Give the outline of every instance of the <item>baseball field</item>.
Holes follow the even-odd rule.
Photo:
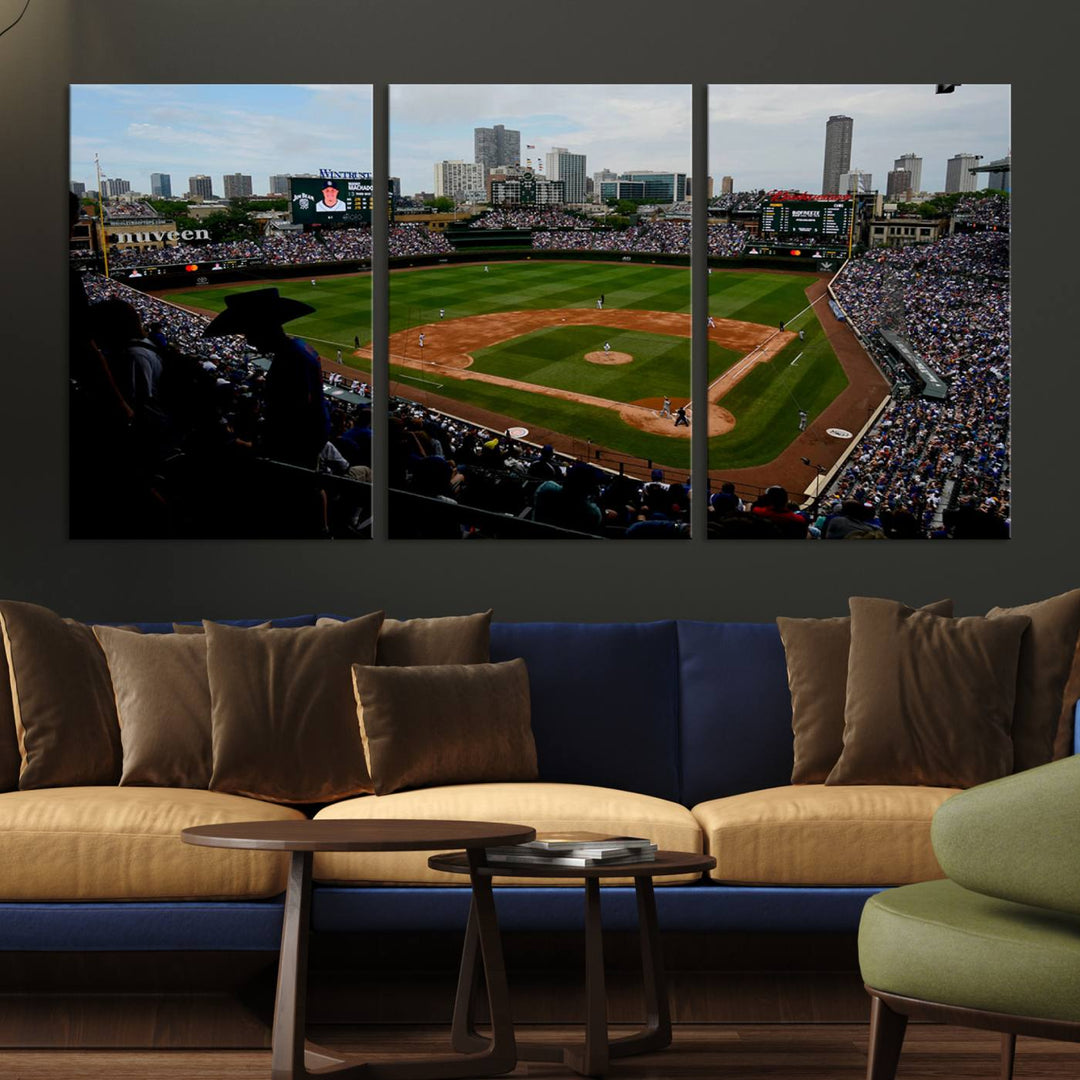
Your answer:
[[[689,427],[674,425],[677,408],[690,402],[690,274],[686,267],[578,261],[523,261],[457,264],[392,272],[390,300],[392,393],[471,418],[474,413],[499,418],[499,426],[523,426],[674,468],[689,468]],[[710,275],[709,390],[707,410],[691,403],[688,413],[696,424],[709,417],[711,469],[734,469],[768,464],[799,436],[801,410],[810,424],[847,385],[847,378],[807,298],[808,276],[768,272],[716,271]],[[311,304],[317,312],[288,324],[287,330],[308,340],[332,367],[339,348],[347,365],[370,371],[370,293],[367,275],[274,281],[283,294]],[[164,298],[208,313],[222,310],[228,294],[254,287],[255,283],[166,293]],[[663,415],[664,398],[669,399],[671,415]]]

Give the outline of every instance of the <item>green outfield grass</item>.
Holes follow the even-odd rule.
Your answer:
[[[390,280],[390,327],[392,332],[438,320],[441,307],[447,320],[502,311],[571,307],[592,308],[602,292],[606,308],[685,312],[690,311],[690,278],[688,268],[612,262],[520,261],[503,263],[452,265],[392,272]],[[478,352],[475,370],[628,402],[650,397],[689,395],[690,339],[600,327],[545,328]],[[738,421],[733,432],[710,440],[710,467],[733,468],[768,463],[798,434],[798,407],[815,417],[846,384],[846,379],[812,311],[790,326],[807,330],[806,342],[793,342],[768,364],[757,367],[723,399]],[[667,465],[685,467],[689,459],[688,441],[643,433],[624,424],[614,412],[483,383],[442,378],[439,390],[420,381],[415,371],[391,367],[396,380],[531,423]],[[368,365],[351,357],[354,334],[367,346],[371,337],[370,276],[345,275],[278,282],[281,294],[311,304],[317,312],[288,324],[289,332],[305,338],[324,356],[333,359],[341,347],[346,361],[366,370]],[[714,316],[772,325],[789,320],[806,307],[807,277],[780,273],[716,272],[709,276],[710,310]],[[231,285],[164,297],[214,311],[223,310],[226,296],[252,287]],[[633,365],[603,366],[586,363],[582,354],[602,347],[604,341],[636,357]],[[711,345],[710,378],[714,379],[740,357]]]
[[[476,352],[471,370],[503,376],[525,382],[579,392],[626,403],[656,396],[689,397],[691,339],[601,326],[569,326],[544,328]],[[634,362],[620,365],[600,365],[583,359],[588,352],[602,351],[605,341],[610,343],[612,350],[633,355]],[[710,365],[714,377],[739,359],[740,355],[710,343]]]
[[[768,464],[799,434],[799,409],[806,410],[810,422],[848,385],[848,380],[814,312],[808,311],[788,326],[792,329],[805,331],[806,341],[793,340],[770,361],[756,366],[725,395],[721,403],[737,418],[734,430],[709,440],[709,463],[711,469],[737,468]]]

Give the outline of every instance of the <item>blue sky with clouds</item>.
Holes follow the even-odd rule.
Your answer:
[[[929,191],[943,191],[947,159],[960,152],[982,154],[985,163],[1010,152],[1010,88],[1006,85],[961,85],[950,95],[936,95],[932,85],[728,85],[709,86],[709,167],[718,191],[722,175],[732,175],[736,190],[784,188],[815,193],[821,190],[826,121],[831,114],[844,114],[853,117],[852,166],[872,173],[874,186],[884,193],[895,158],[912,151],[923,158],[922,188]]]
[[[171,173],[173,194],[184,194],[191,176],[202,172],[213,177],[215,195],[223,195],[222,174],[237,172],[252,175],[254,194],[266,193],[270,174],[316,172],[321,168],[368,171],[371,167],[371,86],[211,85],[161,85],[77,85],[71,87],[71,121],[70,178],[96,188],[94,153],[100,154],[103,176],[130,180],[134,190],[148,192],[150,172]]]
[[[71,87],[71,178],[95,187],[93,153],[100,153],[104,176],[128,178],[135,190],[148,191],[151,171],[171,173],[174,193],[183,194],[192,174],[212,175],[215,193],[222,194],[222,174],[236,171],[252,175],[255,194],[266,191],[270,174],[371,168],[371,87],[366,85],[83,85]],[[923,188],[943,189],[946,159],[959,151],[980,153],[986,161],[1005,154],[1011,145],[1008,85],[965,85],[951,95],[935,95],[930,85],[718,85],[710,87],[710,170],[718,187],[721,175],[733,175],[738,190],[771,186],[820,191],[826,118],[842,112],[855,118],[852,165],[873,172],[875,186],[882,190],[895,157],[911,150],[924,157]],[[603,169],[690,169],[690,91],[688,86],[638,85],[461,85],[396,85],[391,87],[391,173],[401,177],[403,191],[432,190],[435,161],[473,158],[473,128],[501,123],[522,132],[522,154],[535,160],[556,145],[586,154],[589,174]]]
[[[634,169],[689,171],[691,160],[691,91],[686,85],[462,85],[395,85],[390,88],[391,173],[401,177],[403,193],[433,190],[435,162],[443,160],[474,160],[473,128],[498,124],[521,131],[521,157],[541,158],[556,145],[585,155],[588,175],[607,168],[619,171]]]

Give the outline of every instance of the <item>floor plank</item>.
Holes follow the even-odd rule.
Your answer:
[[[615,1062],[609,1075],[627,1080],[863,1080],[868,1038],[866,1025],[822,1024],[814,1025],[677,1025],[673,1047],[663,1052]],[[268,1080],[270,1057],[265,1051],[155,1052],[74,1051],[0,1051],[0,1080],[257,1080]],[[897,1080],[997,1080],[999,1040],[997,1034],[915,1023],[909,1027]],[[378,1060],[440,1052],[446,1049],[448,1034],[446,1027],[326,1027],[313,1033],[321,1045]],[[1021,1038],[1018,1042],[1016,1080],[1072,1080],[1080,1075],[1080,1045]],[[576,1075],[558,1065],[523,1063],[511,1075],[514,1080],[568,1080]],[[532,1041],[569,1042],[579,1034],[578,1028],[530,1026],[524,1034]],[[612,1028],[617,1035],[630,1029]]]

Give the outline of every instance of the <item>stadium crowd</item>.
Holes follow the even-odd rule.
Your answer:
[[[605,538],[679,538],[688,536],[690,492],[686,485],[666,481],[662,470],[653,470],[649,482],[618,475],[554,452],[551,446],[537,447],[403,399],[391,399],[388,484],[395,489],[467,509],[447,516],[420,513],[390,524],[394,535],[435,538],[474,538],[488,535],[489,524],[485,514],[470,520],[468,509],[487,511]]]
[[[584,221],[581,217],[553,207],[496,207],[485,211],[470,221],[469,228],[474,229],[573,229],[581,226]]]
[[[877,331],[883,327],[897,333],[949,385],[946,399],[939,401],[916,396],[893,398],[829,490],[833,496],[912,516],[919,535],[1007,535],[1010,506],[1010,292],[1008,274],[1008,237],[1001,233],[983,232],[949,236],[933,244],[871,252],[849,263],[833,286],[838,301],[871,350],[887,368],[898,363]]]
[[[727,213],[753,210],[759,208],[766,198],[766,192],[762,190],[735,192],[722,194],[713,198],[709,203],[709,210],[713,213]]]
[[[188,244],[142,249],[110,249],[109,260],[111,269],[133,269],[147,266],[182,265],[213,260],[242,259],[264,265],[297,265],[370,259],[372,247],[370,226],[326,230],[323,234],[311,232],[277,231],[258,240],[238,240],[197,245]],[[417,224],[390,225],[389,236],[390,257],[451,253],[454,249],[444,235]]]
[[[115,201],[110,201],[105,204],[105,215],[107,220],[139,219],[144,218],[156,218],[160,216],[147,201],[138,200],[129,202]]]
[[[631,253],[646,253],[690,255],[691,246],[691,224],[683,221],[662,220],[621,229],[571,230],[540,230],[532,234],[532,248],[539,250],[620,251]],[[741,254],[749,235],[735,224],[715,224],[708,227],[708,247],[710,255],[731,257]]]
[[[1000,230],[1009,231],[1011,224],[1011,203],[1009,197],[1002,195],[980,197],[966,196],[958,199],[952,211],[953,216],[965,219],[978,228],[983,229],[991,228]]]
[[[72,294],[72,459],[79,472],[72,491],[73,535],[298,536],[354,537],[366,531],[371,498],[355,481],[371,480],[370,410],[362,399],[368,386],[323,372],[321,388],[311,406],[317,413],[323,448],[299,471],[278,464],[270,442],[268,372],[274,364],[238,335],[206,337],[207,319],[95,274],[85,274]],[[318,357],[299,345],[314,365]]]

